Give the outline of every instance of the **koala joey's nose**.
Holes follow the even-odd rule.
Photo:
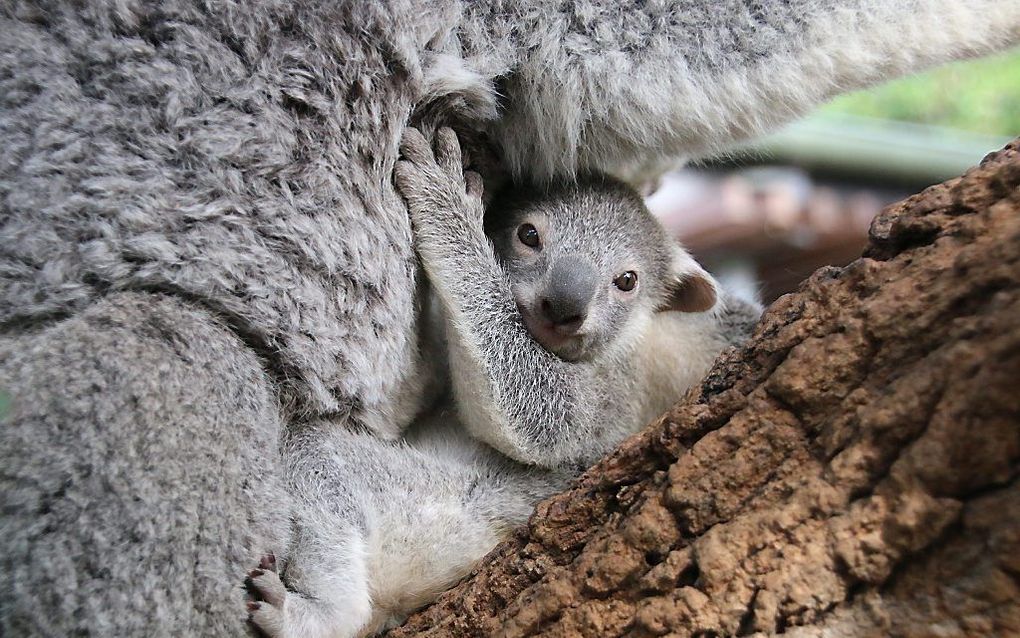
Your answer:
[[[597,277],[594,267],[579,258],[571,257],[562,257],[555,262],[550,272],[549,282],[540,300],[541,312],[545,318],[553,324],[560,333],[573,334],[580,328],[588,314],[590,303],[595,294]]]
[[[543,298],[541,301],[541,308],[543,316],[552,323],[557,331],[564,334],[571,334],[576,333],[584,321],[586,314],[586,308],[579,312],[574,312],[569,308],[564,308],[564,306],[549,298]]]

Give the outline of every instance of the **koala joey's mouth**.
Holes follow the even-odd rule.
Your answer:
[[[578,361],[584,357],[584,334],[576,330],[566,331],[528,309],[525,305],[517,302],[526,327],[532,338],[548,351],[567,361]]]

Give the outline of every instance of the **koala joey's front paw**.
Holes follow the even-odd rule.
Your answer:
[[[406,201],[413,220],[416,226],[440,223],[464,223],[480,229],[483,206],[481,200],[483,188],[481,176],[474,172],[464,170],[462,152],[456,133],[450,128],[444,127],[435,132],[434,149],[417,129],[409,128],[405,131],[400,147],[402,159],[396,163],[394,175],[397,188]]]

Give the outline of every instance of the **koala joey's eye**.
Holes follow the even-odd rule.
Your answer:
[[[636,272],[632,271],[626,271],[615,278],[613,282],[616,287],[622,291],[632,291],[636,285],[638,277]]]
[[[523,244],[532,248],[537,248],[540,244],[540,237],[538,231],[535,226],[529,223],[524,223],[517,229],[517,237]]]

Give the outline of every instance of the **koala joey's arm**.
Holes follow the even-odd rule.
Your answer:
[[[569,363],[544,350],[527,331],[511,293],[510,285],[483,230],[480,176],[463,170],[459,143],[452,129],[440,129],[435,135],[435,152],[416,129],[407,129],[401,149],[404,160],[396,163],[395,180],[408,205],[415,233],[416,246],[425,269],[447,315],[451,376],[458,409],[470,433],[516,460],[551,467],[590,462],[607,450],[597,439],[596,424],[613,416],[599,413],[596,371],[588,363]]]

